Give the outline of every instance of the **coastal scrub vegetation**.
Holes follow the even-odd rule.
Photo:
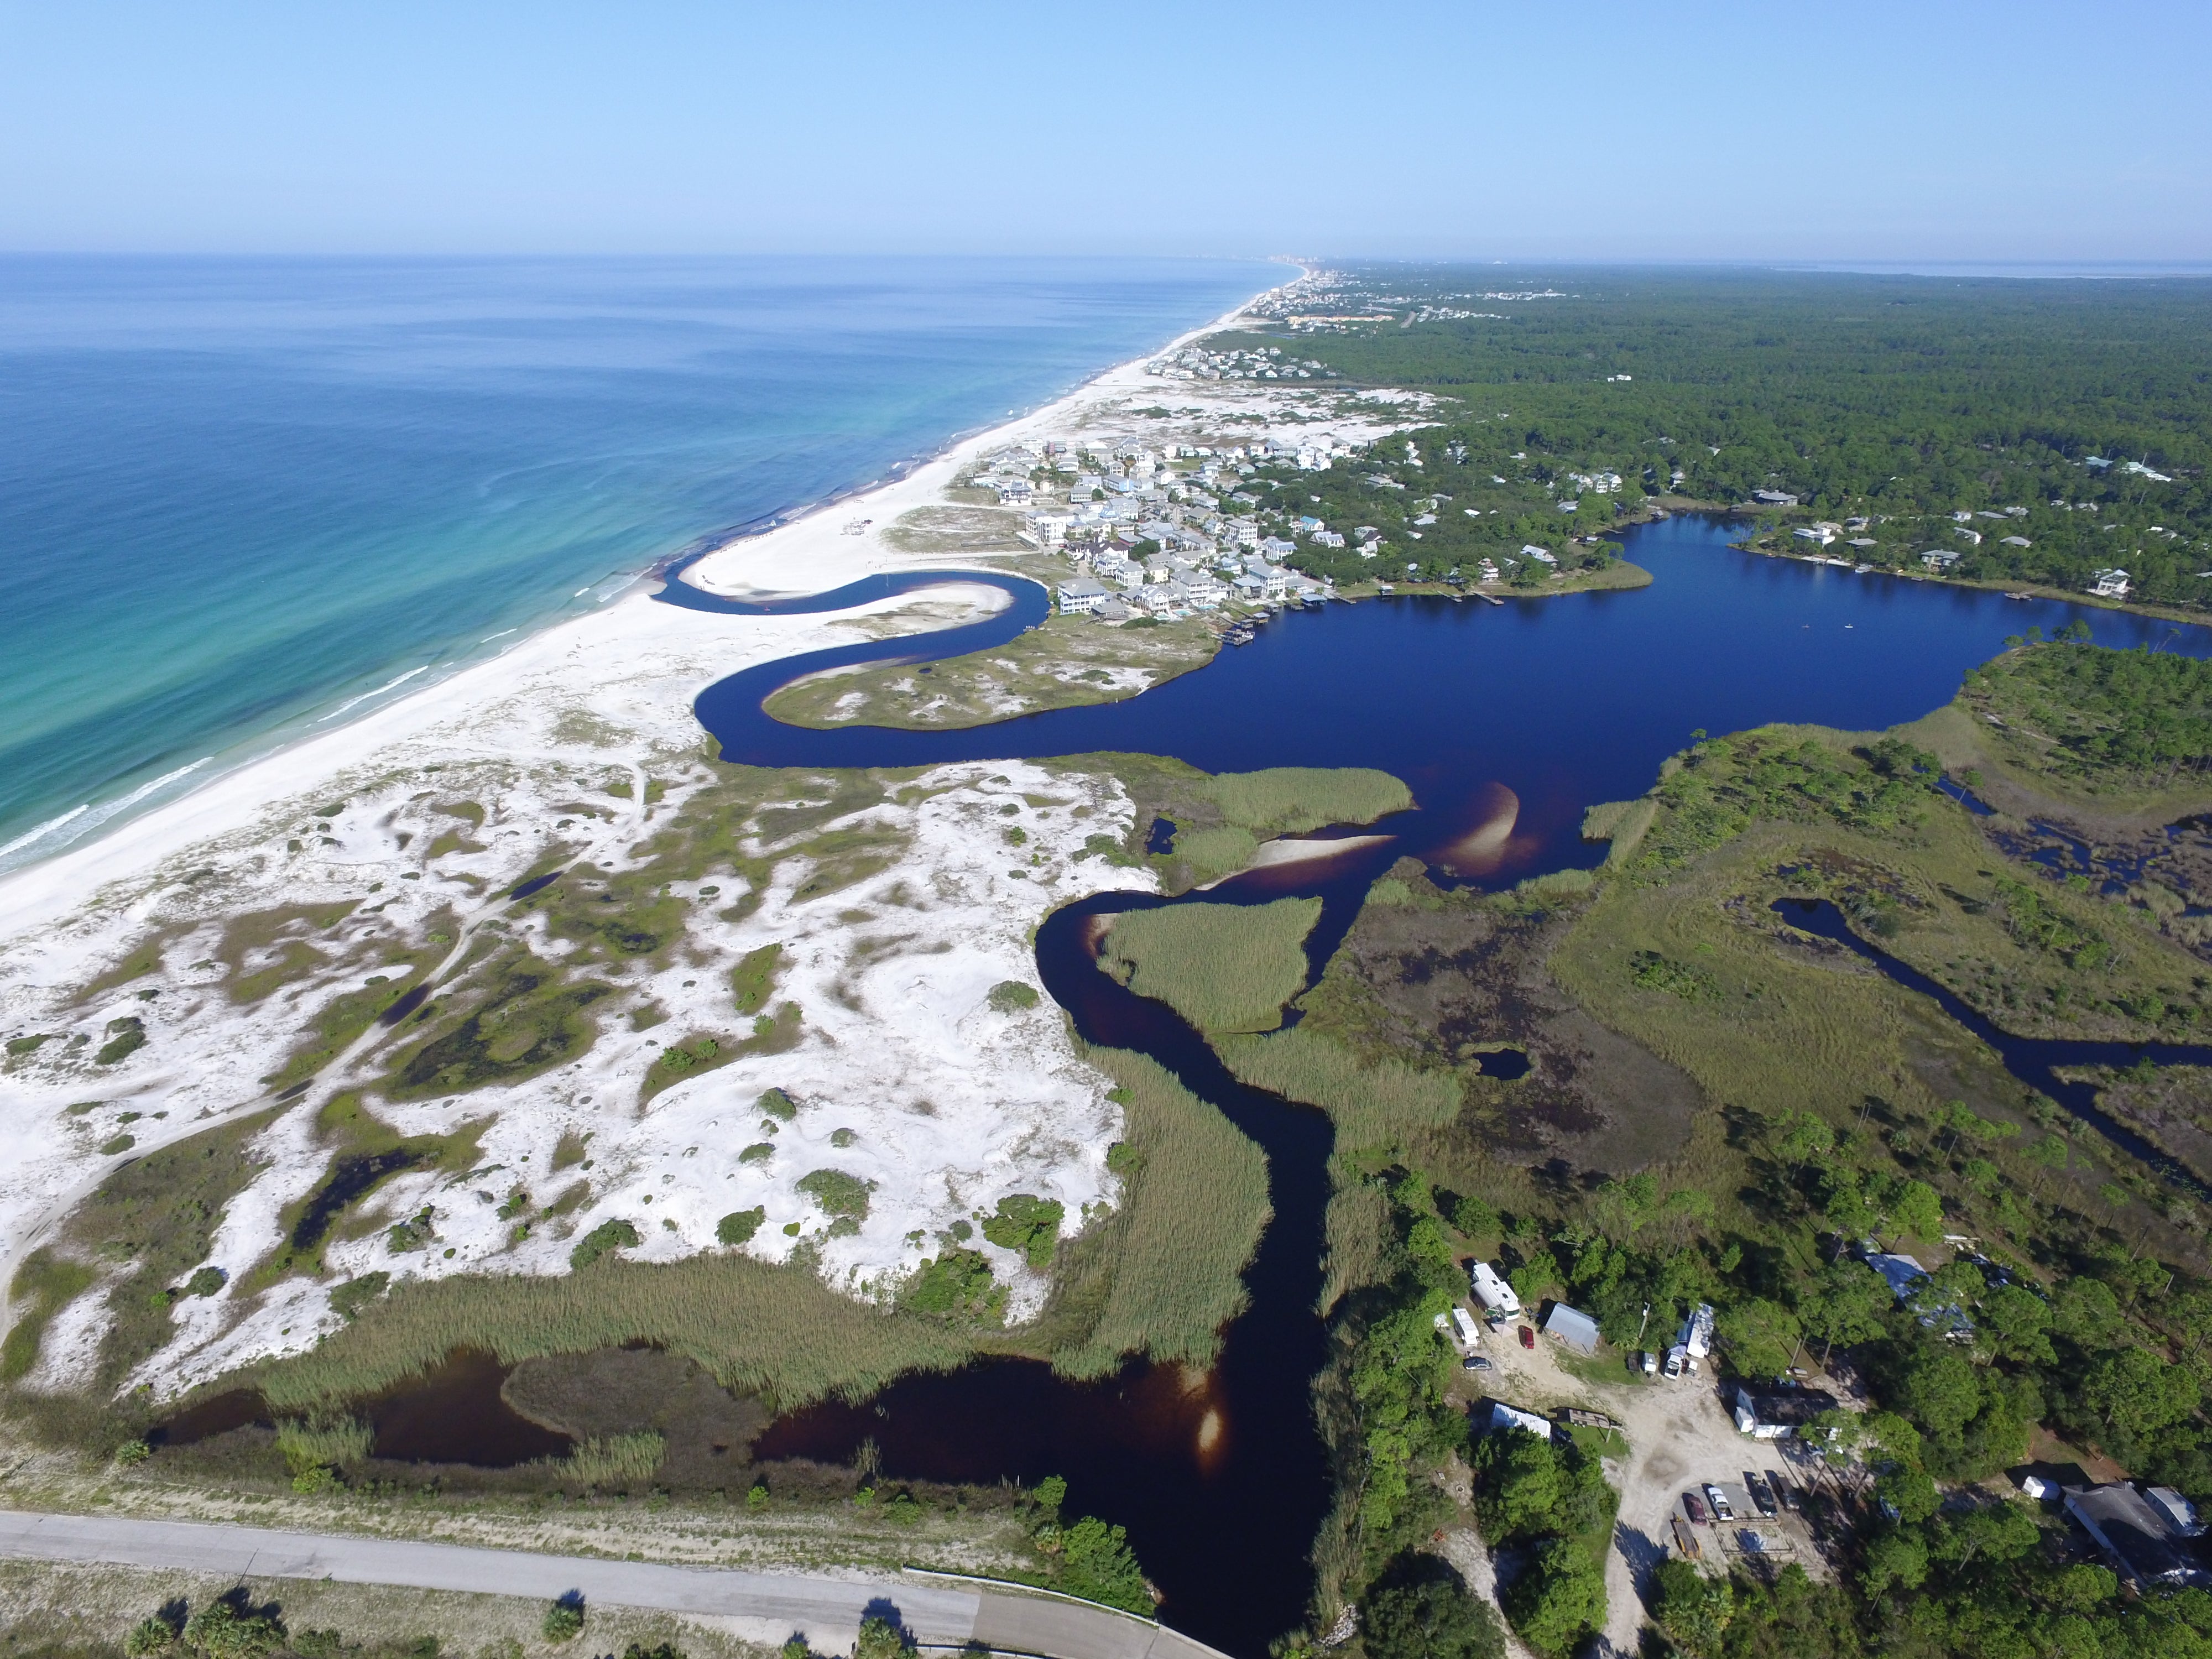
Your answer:
[[[1055,614],[1016,638],[980,652],[919,665],[905,665],[809,678],[772,693],[763,706],[772,717],[792,725],[823,729],[848,725],[869,725],[913,730],[964,729],[1054,708],[1121,701],[1209,664],[1220,648],[1219,635],[1203,619],[1170,620],[1146,629],[1103,628],[1087,616]]]
[[[1221,1032],[1270,1030],[1280,1025],[1283,1005],[1302,990],[1308,973],[1304,942],[1318,920],[1322,904],[1318,898],[1285,898],[1258,906],[1192,902],[1125,912],[1115,918],[1098,958],[1099,966],[1137,994],[1162,1000],[1201,1030]]]
[[[1987,728],[1978,734],[2002,763],[2032,778],[2052,780],[2094,797],[2166,792],[2179,786],[2203,787],[2212,763],[2212,662],[2174,653],[2084,648],[2069,641],[2027,644],[2008,652],[1967,676],[1959,702]]]

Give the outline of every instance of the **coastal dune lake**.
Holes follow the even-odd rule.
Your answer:
[[[1949,700],[1965,671],[1998,653],[2008,634],[2087,621],[2100,644],[2212,654],[2212,631],[2098,609],[1869,574],[1732,550],[1727,520],[1684,516],[1630,529],[1622,550],[1656,577],[1650,588],[1488,603],[1406,596],[1285,613],[1207,667],[1124,702],[1060,710],[957,732],[788,727],[762,714],[761,699],[800,673],[863,660],[924,660],[988,647],[1036,623],[1044,605],[1033,584],[992,577],[1016,599],[1008,611],[943,635],[842,648],[746,671],[702,693],[697,711],[729,760],[763,765],[900,766],[1117,750],[1170,755],[1211,772],[1281,766],[1372,766],[1405,779],[1419,805],[1376,825],[1338,858],[1263,866],[1192,897],[1216,902],[1320,896],[1324,911],[1308,943],[1310,983],[1343,939],[1372,879],[1401,855],[1422,856],[1439,878],[1499,885],[1601,857],[1578,834],[1586,805],[1639,795],[1692,736],[1787,720],[1869,731],[1917,718]],[[1221,1109],[1268,1155],[1273,1219],[1246,1275],[1250,1306],[1227,1330],[1219,1364],[1202,1379],[1137,1364],[1101,1383],[1071,1384],[1036,1364],[1004,1359],[899,1382],[870,1401],[822,1404],[771,1425],[755,1456],[848,1462],[873,1443],[883,1478],[975,1482],[1066,1476],[1069,1510],[1121,1523],[1164,1595],[1164,1620],[1230,1652],[1255,1656],[1303,1617],[1313,1580],[1307,1558],[1332,1498],[1328,1457],[1315,1425],[1310,1383],[1328,1358],[1320,1294],[1332,1130],[1323,1115],[1237,1082],[1194,1030],[1162,1004],[1134,995],[1095,967],[1093,918],[1178,901],[1115,892],[1063,907],[1038,932],[1041,980],[1089,1042],[1145,1051]],[[2050,1060],[2028,1043],[2004,1052],[2048,1085]],[[750,610],[676,587],[672,602],[708,609]],[[2176,1051],[2160,1058],[2212,1060],[2212,1051]]]

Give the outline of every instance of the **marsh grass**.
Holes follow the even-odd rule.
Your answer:
[[[1244,1307],[1248,1296],[1241,1277],[1272,1214],[1266,1157],[1218,1109],[1192,1094],[1156,1061],[1127,1050],[1088,1049],[1085,1057],[1115,1078],[1126,1118],[1123,1192],[1119,1207],[1061,1249],[1054,1294],[1030,1336],[1050,1352],[1056,1369],[1078,1376],[1105,1375],[1133,1352],[1205,1369],[1218,1354],[1220,1330]]]
[[[264,1364],[241,1379],[260,1388],[274,1410],[304,1412],[369,1394],[434,1366],[456,1349],[489,1348],[502,1363],[646,1342],[693,1358],[730,1389],[761,1394],[779,1411],[834,1395],[863,1398],[908,1370],[947,1370],[969,1355],[973,1341],[941,1323],[854,1302],[804,1270],[731,1254],[651,1266],[605,1255],[586,1271],[554,1278],[458,1276],[434,1281],[407,1280],[313,1351]]]
[[[1268,1036],[1225,1037],[1214,1047],[1240,1080],[1328,1111],[1338,1126],[1341,1145],[1358,1147],[1391,1145],[1452,1123],[1462,1109],[1463,1097],[1459,1084],[1448,1073],[1423,1070],[1391,1059],[1369,1063],[1340,1043],[1302,1026]]]
[[[643,1431],[583,1440],[556,1470],[566,1483],[588,1487],[624,1491],[649,1485],[665,1455],[665,1438],[658,1431]]]
[[[1308,966],[1303,944],[1322,913],[1319,898],[1288,898],[1258,906],[1191,903],[1127,913],[1115,919],[1099,959],[1100,966],[1138,994],[1163,1000],[1197,1027],[1210,1032],[1268,1031],[1280,1026],[1282,1006],[1304,988]]]

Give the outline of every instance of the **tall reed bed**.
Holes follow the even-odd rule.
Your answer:
[[[1124,914],[1114,921],[1099,964],[1139,994],[1165,1001],[1192,1024],[1210,1033],[1272,1030],[1280,1024],[1282,1006],[1303,988],[1307,973],[1304,943],[1322,912],[1319,898],[1287,898],[1261,906],[1188,903]]]
[[[803,1267],[769,1264],[739,1255],[717,1255],[658,1266],[607,1259],[562,1277],[463,1277],[399,1284],[386,1303],[308,1352],[270,1363],[252,1378],[275,1410],[301,1411],[369,1393],[434,1366],[455,1350],[489,1350],[503,1362],[647,1341],[694,1358],[728,1387],[761,1395],[777,1410],[832,1395],[865,1397],[907,1370],[950,1369],[974,1352],[973,1338],[946,1324],[852,1300],[829,1287]]]
[[[1116,1079],[1126,1115],[1123,1200],[1090,1249],[1070,1252],[1059,1293],[1039,1334],[1052,1341],[1056,1368],[1079,1376],[1103,1374],[1135,1352],[1205,1370],[1218,1354],[1221,1328],[1246,1304],[1243,1273],[1271,1216],[1266,1158],[1217,1108],[1189,1093],[1173,1075],[1147,1057],[1123,1050],[1092,1049],[1087,1058]]]

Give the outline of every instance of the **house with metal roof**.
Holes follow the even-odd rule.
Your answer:
[[[1544,1333],[1577,1353],[1589,1357],[1595,1354],[1601,1339],[1598,1323],[1589,1315],[1560,1304],[1555,1304],[1543,1323]]]
[[[2123,1577],[2142,1585],[2203,1586],[2212,1583],[2190,1544],[2166,1511],[2148,1500],[2127,1482],[2116,1482],[2100,1486],[2065,1488],[2064,1506],[2068,1514],[2085,1528],[2112,1560]]]

